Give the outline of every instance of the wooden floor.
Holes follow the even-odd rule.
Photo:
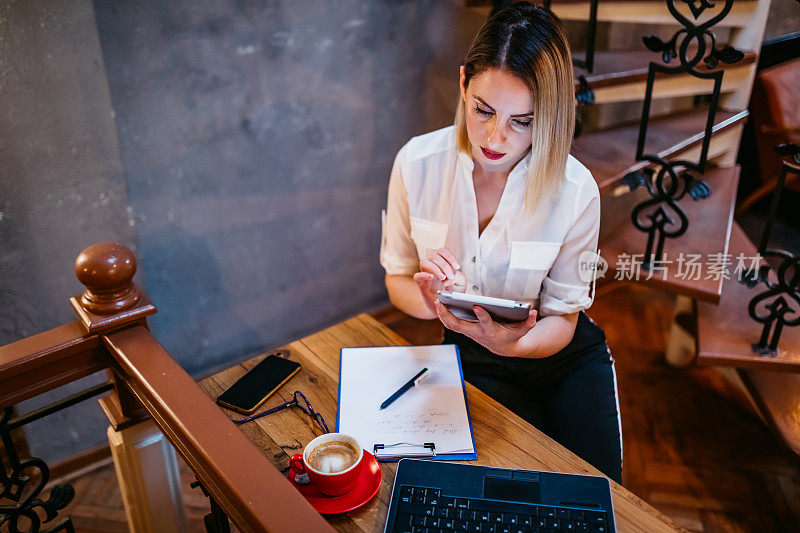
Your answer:
[[[109,456],[107,460],[87,468],[88,473],[69,476],[62,480],[57,480],[53,483],[66,481],[73,485],[76,494],[72,503],[58,515],[70,516],[77,533],[128,533],[128,528],[121,496],[114,468]],[[204,532],[203,516],[209,512],[208,498],[204,497],[200,489],[192,489],[189,485],[196,479],[187,465],[179,458],[180,471],[183,490],[183,496],[190,532]]]
[[[779,532],[800,531],[800,460],[780,447],[757,417],[740,398],[731,397],[724,383],[712,369],[674,370],[663,363],[664,340],[673,302],[672,297],[641,286],[631,286],[598,297],[589,314],[606,332],[616,363],[622,417],[624,448],[623,485],[691,531],[728,532]],[[108,465],[73,480],[77,495],[69,510],[78,531],[126,531],[124,513],[112,466]],[[441,338],[437,323],[413,320],[391,308],[375,316],[414,344],[438,343]],[[197,489],[189,489],[188,484],[193,478],[186,467],[182,466],[185,499],[192,531],[202,531],[202,516],[208,511],[207,502]]]

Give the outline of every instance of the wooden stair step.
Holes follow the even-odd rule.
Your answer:
[[[640,23],[664,25],[665,24],[679,25],[669,12],[663,0],[604,0],[598,3],[598,21],[605,22]],[[552,11],[563,20],[588,21],[591,3],[586,0],[553,0],[551,6]],[[758,0],[738,0],[734,4],[729,14],[719,23],[714,27],[744,27],[751,21],[758,7]],[[694,20],[688,7],[682,3],[675,3],[680,13],[688,16],[690,20]],[[713,8],[700,16],[701,21],[706,20]]]
[[[702,179],[709,185],[712,193],[710,198],[694,201],[688,193],[679,203],[689,221],[688,229],[681,237],[665,240],[663,271],[635,270],[641,264],[647,241],[647,234],[635,228],[630,219],[618,226],[614,232],[600,243],[601,256],[608,261],[609,268],[604,278],[598,280],[598,284],[610,283],[625,274],[634,273],[633,279],[621,279],[625,281],[639,281],[667,291],[715,303],[719,301],[722,290],[723,278],[717,279],[705,266],[712,254],[727,254],[739,176],[739,168],[735,166],[726,168],[708,168]],[[677,260],[682,253],[686,259],[691,254],[701,254],[699,262],[703,267],[699,276],[685,275],[686,267]],[[628,259],[620,258],[627,253]],[[682,265],[685,272],[678,271]],[[640,272],[637,280],[635,272]]]
[[[784,327],[779,343],[779,353],[774,357],[759,356],[752,351],[752,344],[760,338],[762,326],[750,317],[747,309],[751,298],[757,293],[755,288],[751,290],[734,278],[725,282],[721,302],[716,306],[697,301],[696,308],[697,364],[738,367],[737,372],[765,422],[779,441],[796,454],[800,454],[800,373],[800,328]],[[735,222],[731,234],[730,253],[734,260],[740,252],[746,257],[753,257],[758,250]]]
[[[628,5],[633,4],[645,3],[649,3],[663,5],[665,1],[661,0],[613,0],[608,3],[616,3]],[[587,0],[551,0],[551,6],[554,6],[562,4],[588,4]]]
[[[630,171],[652,166],[646,162],[635,160],[639,128],[639,122],[599,131],[586,133],[574,140],[571,153],[589,169],[597,182],[602,194],[621,186],[620,181]],[[687,157],[686,153],[695,148],[699,150],[703,140],[708,111],[706,107],[699,108],[658,118],[650,118],[645,152],[656,154],[665,159],[675,159],[679,157]],[[709,157],[715,157],[716,153],[714,138],[742,124],[748,115],[747,111],[733,112],[717,109],[714,126],[712,130],[712,139]],[[622,194],[618,189],[611,192],[616,195]],[[625,192],[628,187],[622,186]]]
[[[666,25],[679,25],[669,12],[663,0],[604,0],[598,3],[598,22],[609,22],[636,23]],[[590,10],[590,2],[586,0],[552,0],[551,9],[561,20],[588,21]],[[758,0],[737,0],[728,15],[714,27],[744,27],[751,21],[758,7]],[[490,0],[465,0],[464,6],[483,12],[488,16],[492,4]],[[680,12],[694,20],[688,7],[678,2],[677,7]],[[700,21],[706,20],[709,16],[705,13],[700,17]]]
[[[796,454],[800,454],[800,406],[800,374],[762,370],[738,370],[739,374],[752,397],[766,423],[775,434],[776,438]]]
[[[656,61],[665,66],[674,66],[679,64],[677,57],[668,64],[662,61],[660,54],[644,49],[632,51],[596,51],[594,58],[594,64],[592,73],[581,67],[574,67],[576,81],[575,90],[579,89],[580,83],[577,78],[584,75],[587,82],[594,92],[596,104],[644,99],[647,76],[650,62]],[[694,77],[688,74],[672,75],[657,73],[653,93],[653,98],[662,98],[711,93],[713,89],[713,81]],[[723,80],[722,93],[736,91],[750,74],[751,66],[756,60],[757,54],[751,51],[743,51],[745,55],[743,59],[734,64],[719,63],[714,69],[708,69],[702,61],[696,68],[701,72],[726,71]],[[581,59],[585,58],[585,52],[575,52],[575,56]],[[693,56],[694,50],[690,49],[688,56]]]
[[[748,310],[749,301],[756,295],[764,291],[765,287],[761,284],[751,289],[741,283],[732,275],[731,279],[723,281],[722,296],[718,305],[710,305],[703,302],[697,302],[697,363],[718,366],[731,366],[748,369],[800,372],[800,327],[784,327],[779,342],[779,354],[773,357],[759,355],[753,351],[752,344],[759,341],[763,325],[750,318]],[[736,258],[741,252],[746,257],[756,256],[757,250],[738,225],[734,224],[731,235],[730,252],[733,261],[732,270],[736,264]]]

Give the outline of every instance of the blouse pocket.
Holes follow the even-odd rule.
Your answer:
[[[440,223],[411,216],[410,219],[410,231],[411,237],[416,246],[420,260],[428,259],[437,253],[438,249],[444,247],[446,240],[448,228],[447,224]]]
[[[512,241],[509,269],[540,270],[549,270],[558,255],[562,244],[558,242],[536,241]]]
[[[535,241],[512,241],[509,267],[504,294],[507,298],[538,301],[542,283],[556,259],[561,249],[561,242]]]

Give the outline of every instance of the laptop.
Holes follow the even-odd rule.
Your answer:
[[[609,482],[603,477],[534,471],[494,468],[475,465],[411,459],[403,459],[398,463],[384,533],[428,533],[442,531],[463,531],[509,533],[526,533],[560,531],[593,532],[604,533],[616,531]]]

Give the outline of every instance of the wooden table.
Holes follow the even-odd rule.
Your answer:
[[[330,429],[335,430],[340,347],[408,345],[406,341],[369,316],[363,314],[289,344],[281,349],[286,356],[303,364],[302,371],[263,405],[265,409],[290,400],[294,391],[299,390],[308,398],[312,406],[323,415]],[[479,459],[470,463],[505,468],[516,468],[600,475],[599,471],[468,383],[466,390]],[[296,407],[278,412],[241,426],[242,431],[259,446],[278,467],[288,466],[289,455],[301,452],[304,445],[321,432],[311,418]],[[681,530],[671,520],[613,481],[611,485],[617,529],[622,532],[639,531],[648,533]],[[382,463],[383,481],[377,496],[362,508],[346,514],[329,517],[330,523],[340,531],[358,531],[371,532],[383,530],[397,463]],[[259,361],[262,355],[200,381],[200,386],[214,398]],[[231,419],[238,419],[242,416],[226,410]]]

